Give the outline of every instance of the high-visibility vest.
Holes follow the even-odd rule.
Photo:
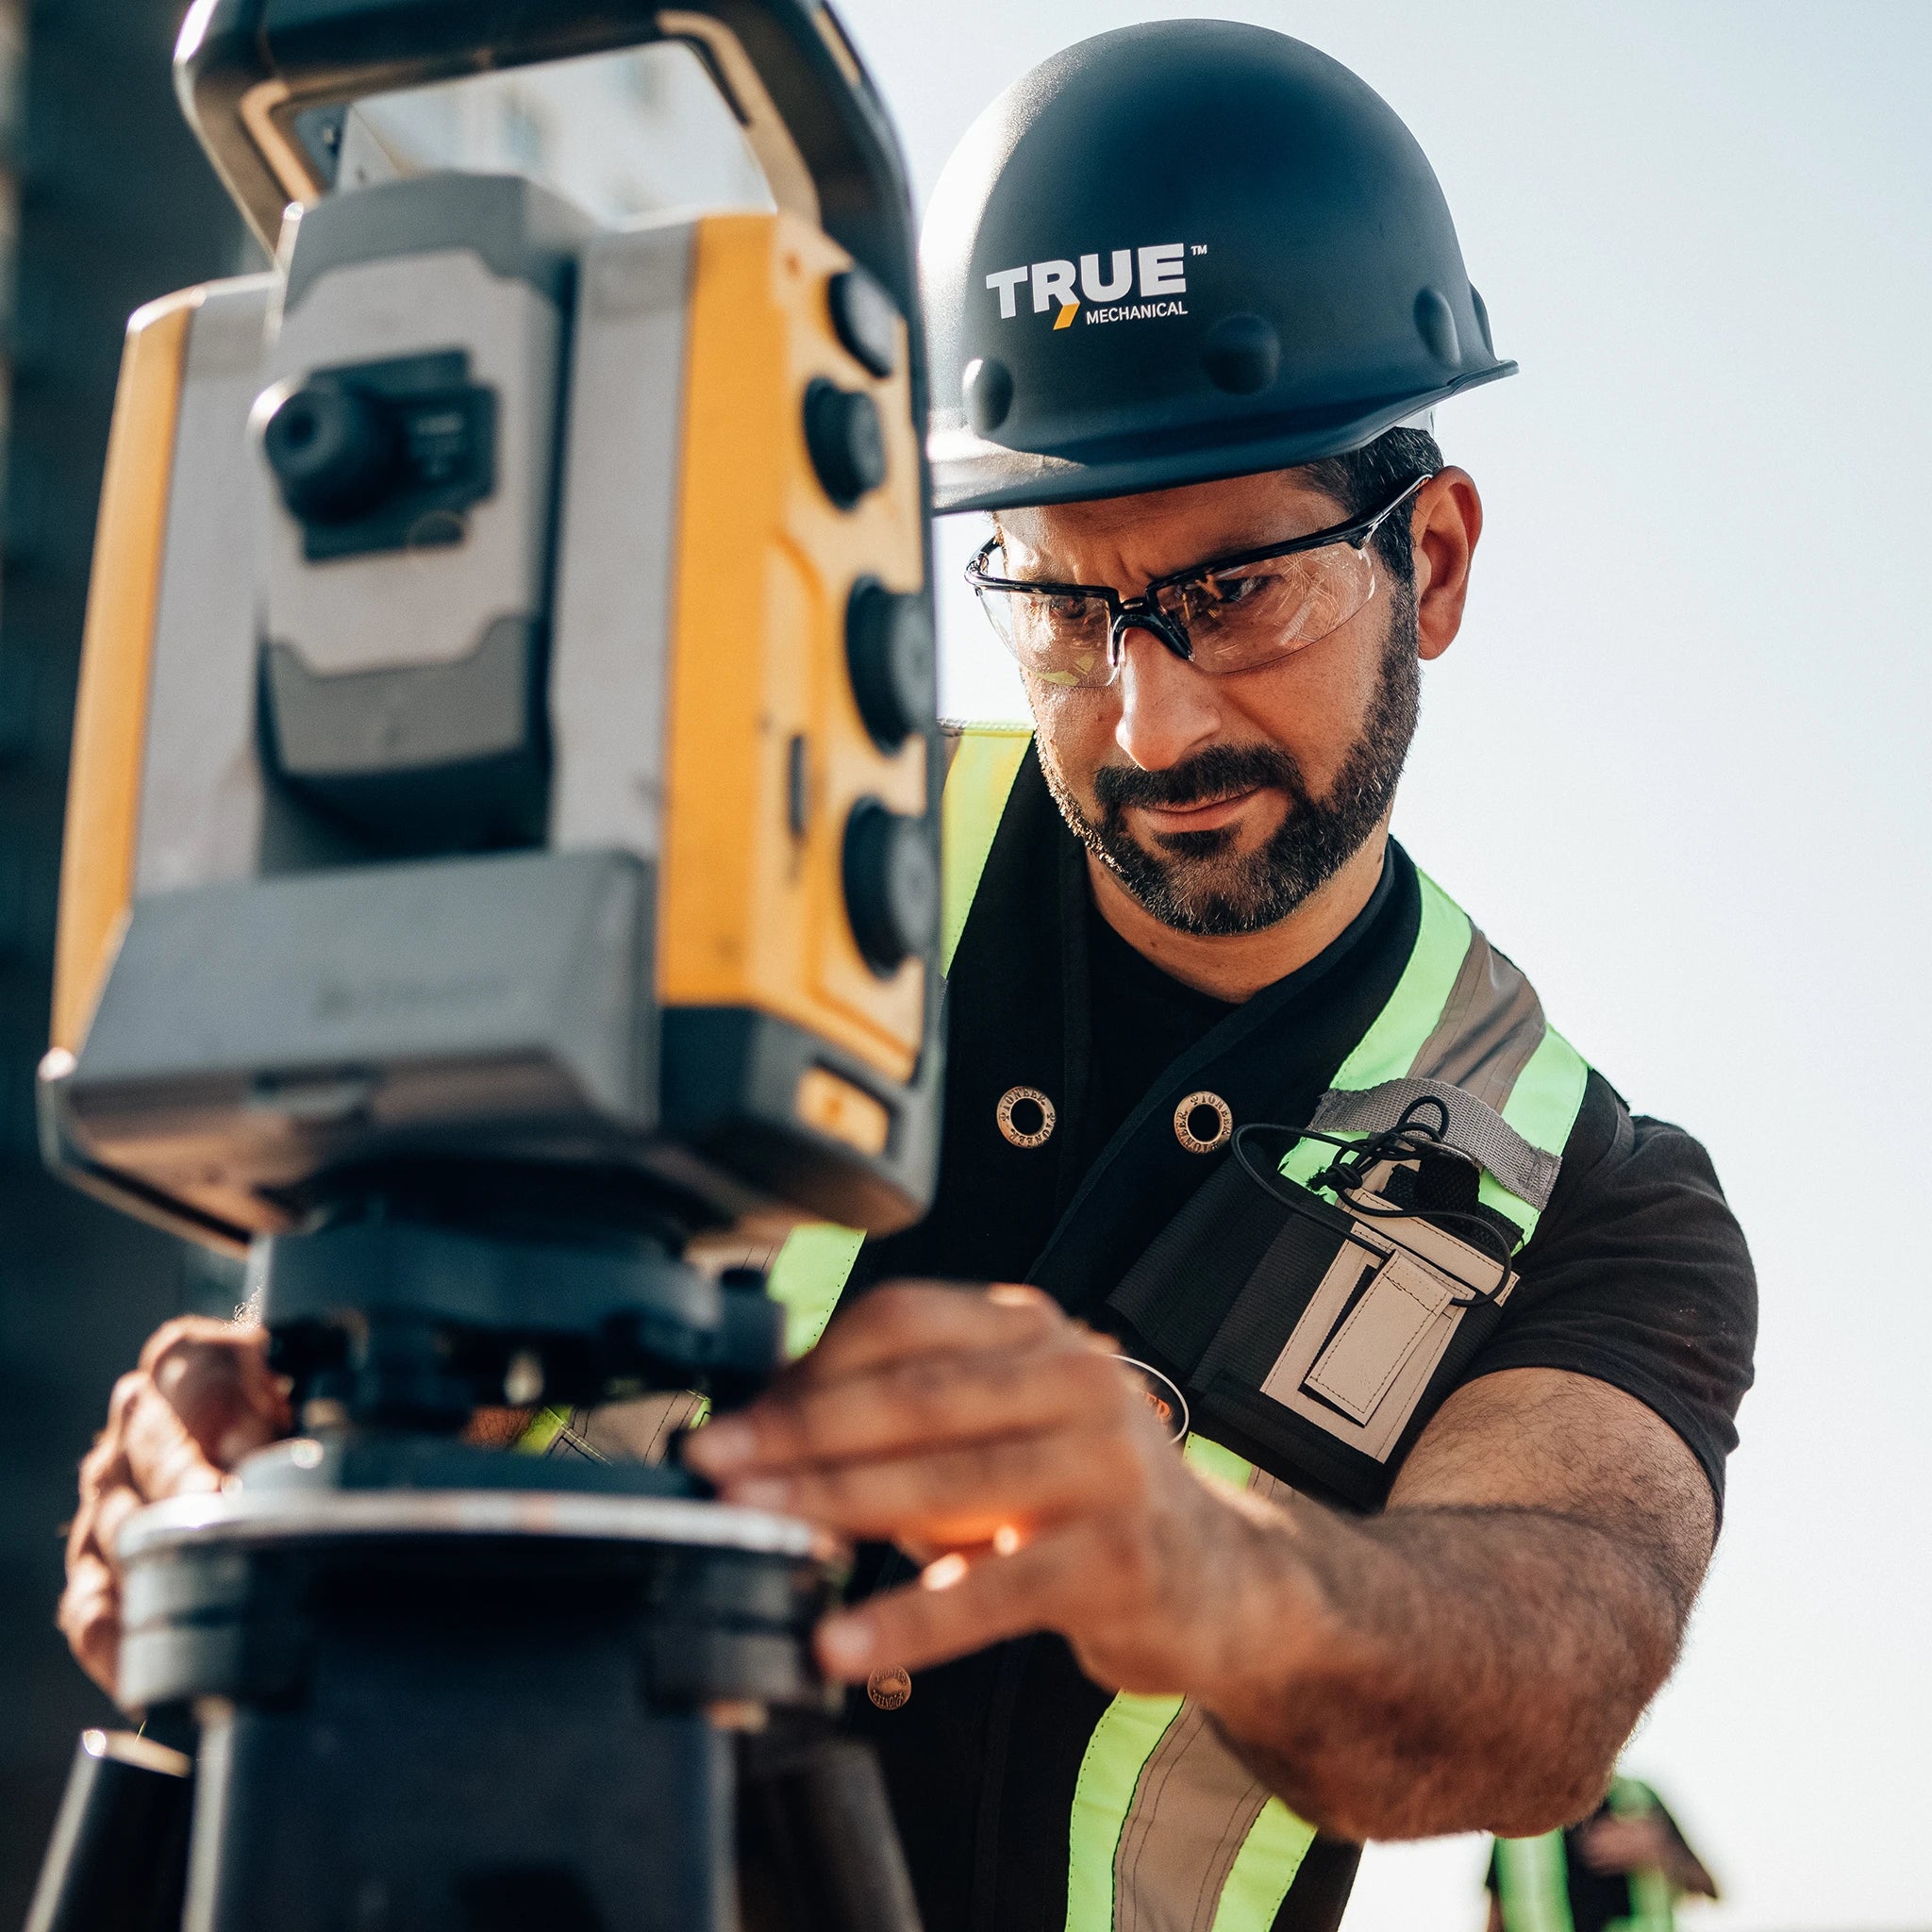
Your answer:
[[[1497,1839],[1494,1849],[1496,1890],[1505,1932],[1576,1932],[1569,1891],[1566,1833],[1559,1829],[1529,1839]],[[1605,1932],[1674,1932],[1675,1890],[1662,1871],[1645,1870],[1627,1874],[1632,1913],[1607,1927]],[[1654,1790],[1640,1781],[1618,1776],[1612,1781],[1607,1801],[1612,1813],[1620,1817],[1641,1816],[1661,1807]]]
[[[1191,1699],[1120,1693],[1096,1724],[1082,1758],[1069,1826],[1066,1932],[1114,1932],[1115,1924],[1199,1924],[1198,1901],[1217,1899],[1207,1932],[1267,1932],[1316,1833],[1264,1789],[1222,1741]],[[1459,993],[1471,972],[1515,974],[1441,889],[1423,876],[1421,922],[1407,964],[1388,1002],[1334,1077],[1333,1090],[1355,1092],[1427,1071],[1441,1059],[1444,1017],[1470,1005]],[[958,741],[943,797],[941,966],[949,970],[1031,733],[1017,727],[970,727]],[[1542,1018],[1531,994],[1521,1024],[1542,1031],[1521,1044],[1507,1092],[1491,1091],[1489,1102],[1530,1147],[1559,1158],[1582,1102],[1588,1065]],[[769,1289],[785,1307],[788,1348],[795,1357],[816,1342],[835,1310],[864,1238],[858,1231],[818,1224],[794,1231],[773,1264]],[[1276,1486],[1265,1472],[1197,1432],[1183,1452],[1191,1462],[1240,1487],[1267,1491]],[[1484,1173],[1480,1197],[1533,1234],[1539,1210]],[[1285,1159],[1282,1172],[1304,1182],[1332,1158],[1333,1150],[1305,1140]],[[1135,1909],[1121,1915],[1117,1902],[1131,1894]]]

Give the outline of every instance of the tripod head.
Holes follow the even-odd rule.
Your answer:
[[[880,1232],[924,1212],[937,1155],[937,756],[924,425],[925,380],[905,172],[879,102],[828,10],[810,0],[717,0],[675,9],[545,0],[198,0],[175,57],[183,110],[277,267],[157,302],[133,319],[109,450],[77,712],[58,952],[54,1040],[39,1086],[47,1158],[68,1178],[201,1241],[263,1247],[264,1316],[302,1392],[344,1410],[441,1426],[507,1387],[570,1402],[665,1383],[742,1392],[775,1363],[777,1324],[749,1281],[708,1279],[680,1259],[694,1240],[823,1217]],[[480,100],[533,116],[663,42],[688,49],[732,112],[769,185],[770,208],[603,220],[535,176],[456,168]]]

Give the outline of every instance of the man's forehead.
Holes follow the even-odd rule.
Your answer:
[[[1347,512],[1335,498],[1313,484],[1303,470],[1284,470],[1114,498],[1002,510],[994,520],[1008,548],[1041,559],[1130,559],[1138,575],[1152,576],[1214,556],[1307,534],[1339,521]]]

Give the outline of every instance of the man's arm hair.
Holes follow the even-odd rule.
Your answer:
[[[1415,1837],[1478,1827],[1520,1838],[1580,1819],[1601,1800],[1622,1744],[1673,1666],[1715,1535],[1715,1503],[1702,1467],[1679,1437],[1648,1407],[1612,1386],[1569,1372],[1522,1368],[1484,1377],[1456,1391],[1423,1434],[1379,1518],[1350,1520],[1296,1500],[1279,1557],[1298,1574],[1290,1599],[1315,1585],[1320,1640],[1289,1646],[1293,1659],[1266,1690],[1212,1713],[1230,1741],[1291,1807],[1332,1831],[1361,1839]],[[1264,1602],[1251,1627],[1270,1627]]]

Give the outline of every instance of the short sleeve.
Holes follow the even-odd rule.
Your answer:
[[[1520,1281],[1494,1336],[1471,1364],[1469,1378],[1524,1366],[1567,1370],[1607,1382],[1647,1405],[1679,1434],[1704,1467],[1722,1509],[1725,1459],[1737,1443],[1736,1415],[1752,1379],[1757,1324],[1757,1281],[1745,1239],[1702,1144],[1676,1126],[1630,1113],[1608,1083],[1592,1072],[1548,1208],[1520,1261]]]

